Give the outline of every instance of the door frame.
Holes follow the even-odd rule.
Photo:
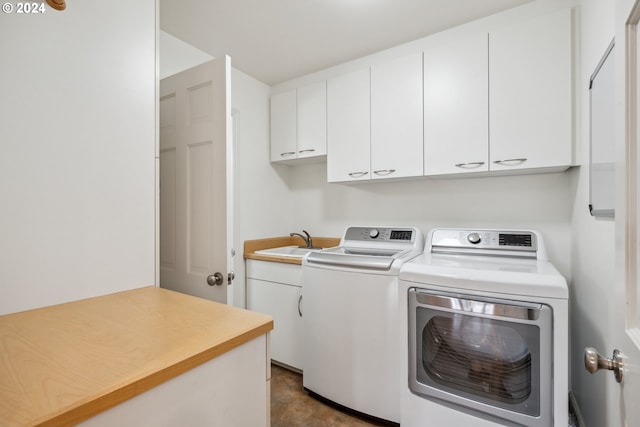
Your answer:
[[[625,26],[625,44],[626,48],[625,61],[625,142],[624,153],[625,215],[624,221],[625,237],[624,245],[625,251],[625,276],[624,280],[626,300],[625,315],[625,326],[627,334],[634,344],[640,350],[640,334],[637,280],[638,280],[638,216],[640,212],[638,208],[638,192],[640,188],[638,181],[638,130],[640,106],[638,104],[638,74],[640,70],[638,66],[638,27],[640,23],[640,0],[636,0]]]

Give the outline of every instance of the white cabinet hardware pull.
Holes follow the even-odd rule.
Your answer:
[[[479,167],[485,164],[485,162],[468,162],[466,163],[459,163],[454,165],[457,167],[467,169],[474,169]]]
[[[299,297],[298,302],[298,312],[300,317],[303,317],[301,308],[302,298],[303,298],[302,293]]]
[[[303,149],[305,150],[300,150],[299,152],[300,154],[309,152],[313,152],[316,150],[314,149]]]
[[[393,169],[384,169],[382,170],[378,170],[374,171],[375,174],[384,176],[387,175],[394,173],[397,170]]]
[[[354,172],[348,173],[348,175],[355,178],[356,177],[360,177],[364,176],[368,174],[368,172],[360,171],[362,172]]]
[[[281,157],[284,157],[294,155],[296,154],[295,151],[290,151],[292,152],[285,152],[280,154]]]
[[[516,166],[521,164],[527,161],[527,158],[513,158],[515,159],[511,159],[497,160],[492,163],[508,166]]]

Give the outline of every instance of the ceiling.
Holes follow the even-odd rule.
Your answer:
[[[526,3],[533,0],[159,0],[161,29],[215,57],[230,54],[234,67],[269,85],[278,83],[433,34],[440,31]]]

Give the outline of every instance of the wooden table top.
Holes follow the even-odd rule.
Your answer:
[[[208,361],[273,329],[273,320],[268,316],[155,287],[139,289],[12,314],[0,316],[0,426],[59,426],[75,424]]]

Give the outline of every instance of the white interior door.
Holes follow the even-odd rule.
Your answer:
[[[230,57],[216,59],[161,80],[160,89],[160,286],[192,295],[226,303],[231,261],[232,228],[226,225],[233,219],[229,212],[232,205],[229,185],[232,179],[231,169],[232,163],[228,158],[231,154]]]
[[[618,349],[620,353],[622,379],[618,384],[613,375],[607,380],[608,388],[614,392],[607,392],[611,414],[608,418],[608,425],[635,427],[640,426],[640,331],[639,268],[640,264],[637,229],[640,224],[640,210],[638,204],[640,191],[638,145],[638,129],[640,109],[638,91],[638,83],[639,79],[637,25],[640,20],[640,0],[636,0],[628,22],[622,35],[620,29],[616,32],[615,95],[620,102],[616,102],[616,132],[617,157],[616,168],[616,274],[614,291],[614,300],[612,341],[614,348],[601,349],[605,358],[613,359],[612,353]]]

